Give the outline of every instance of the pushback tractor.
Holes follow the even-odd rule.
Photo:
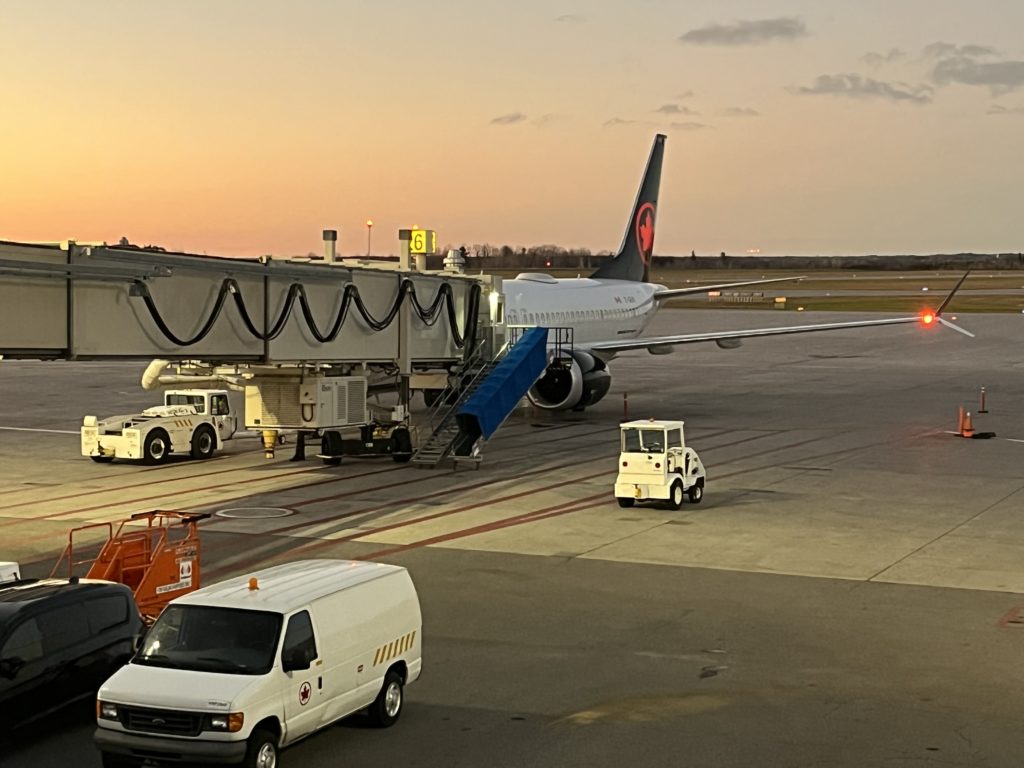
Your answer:
[[[618,473],[615,484],[615,495],[620,507],[632,507],[636,501],[653,500],[667,501],[671,508],[680,509],[685,496],[692,504],[702,501],[706,479],[706,471],[696,452],[684,444],[684,421],[654,420],[627,421],[620,425],[620,452]]]
[[[136,414],[121,415],[100,419],[94,416],[85,416],[81,431],[81,453],[97,462],[109,462],[116,458],[141,460],[149,464],[163,463],[173,453],[200,459],[210,458],[237,429],[237,417],[231,410],[227,392],[223,390],[184,389],[166,391],[163,405],[153,407]]]

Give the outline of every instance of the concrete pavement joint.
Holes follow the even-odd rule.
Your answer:
[[[939,534],[903,556],[868,578],[866,581],[872,582],[884,573],[915,555],[970,523],[1009,499],[1024,490],[1024,486],[1021,486],[942,533]]]

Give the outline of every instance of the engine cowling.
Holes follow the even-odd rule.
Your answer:
[[[606,363],[588,352],[574,350],[571,360],[552,360],[542,377],[529,389],[528,396],[531,403],[541,409],[554,411],[575,409],[579,410],[597,403],[608,393],[611,383],[611,375]]]

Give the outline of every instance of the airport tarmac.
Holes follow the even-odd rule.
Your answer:
[[[943,328],[891,327],[750,340],[736,351],[695,344],[664,357],[632,352],[612,362],[612,393],[585,413],[544,414],[522,407],[485,448],[481,469],[421,469],[384,460],[347,460],[337,467],[289,460],[291,444],[267,462],[256,438],[240,438],[210,462],[178,460],[163,466],[97,465],[79,455],[77,431],[82,415],[130,412],[155,401],[137,386],[143,364],[0,361],[0,559],[20,560],[30,576],[50,571],[71,526],[119,519],[133,512],[166,507],[213,512],[203,526],[203,577],[208,582],[288,558],[349,557],[384,559],[410,567],[424,606],[425,677],[410,689],[403,720],[391,730],[374,732],[355,718],[282,753],[284,765],[372,764],[534,766],[608,765],[797,766],[1015,766],[1024,740],[1020,653],[1024,622],[1024,315],[971,315],[958,318],[975,340]],[[645,505],[620,510],[613,497],[619,420],[625,417],[685,418],[687,439],[709,468],[705,501],[676,511]],[[98,765],[88,722],[72,714],[22,734],[0,757],[4,766]],[[648,335],[795,323],[791,311],[667,311],[655,318]],[[984,385],[989,414],[974,414],[975,430],[996,432],[992,440],[971,440],[953,436],[959,404],[974,412]],[[850,314],[801,314],[800,323],[853,318]]]

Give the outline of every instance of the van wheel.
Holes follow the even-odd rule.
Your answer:
[[[688,497],[690,502],[695,504],[700,502],[703,497],[703,484],[699,482],[693,485],[688,491]]]
[[[162,429],[153,429],[146,437],[144,441],[143,452],[143,458],[146,464],[157,464],[165,462],[170,452],[170,441],[167,432]]]
[[[672,485],[670,489],[669,504],[670,508],[674,510],[679,510],[683,504],[684,494],[682,483],[677,480]]]
[[[256,730],[249,736],[246,754],[243,764],[246,768],[275,768],[278,761],[277,741],[271,733],[263,730]]]
[[[370,718],[375,726],[385,728],[394,724],[401,714],[404,698],[403,686],[401,676],[394,670],[389,670],[385,676],[383,685],[377,697],[369,709]]]
[[[192,437],[190,454],[195,459],[208,459],[213,456],[216,449],[216,436],[212,427],[208,425],[202,425],[197,428]]]
[[[139,760],[128,757],[106,752],[101,752],[101,759],[103,768],[134,768],[142,764]]]
[[[635,500],[629,497],[617,497],[618,505],[622,508],[629,508],[634,506]]]

